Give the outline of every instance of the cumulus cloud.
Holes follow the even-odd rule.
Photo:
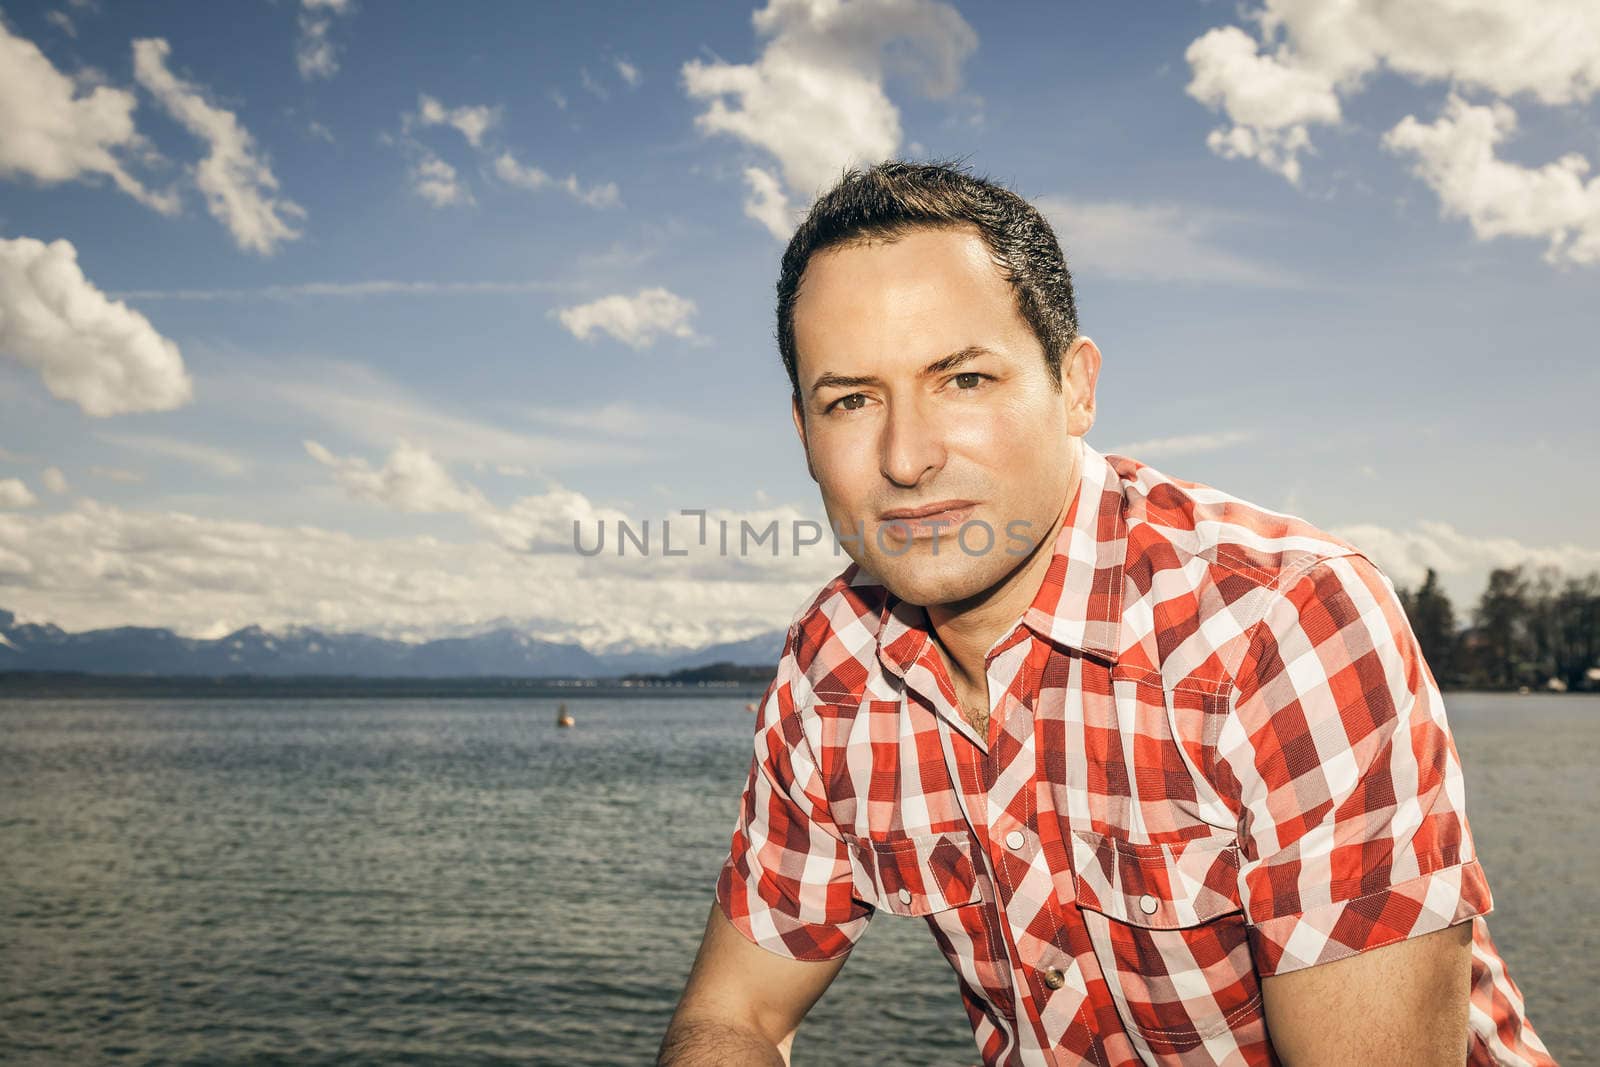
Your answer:
[[[1385,148],[1414,156],[1413,171],[1438,194],[1443,215],[1467,219],[1479,239],[1513,236],[1548,240],[1544,259],[1552,263],[1590,265],[1600,262],[1600,177],[1583,180],[1591,165],[1582,155],[1573,152],[1535,169],[1496,158],[1495,147],[1515,131],[1517,117],[1510,106],[1500,102],[1487,106],[1474,106],[1452,93],[1442,116],[1430,125],[1408,115],[1384,136]]]
[[[334,16],[348,15],[354,8],[353,0],[302,0],[302,9],[298,19],[300,34],[296,47],[296,65],[302,79],[308,81],[333,78],[339,68],[337,48],[330,36]]]
[[[1297,66],[1292,56],[1260,54],[1254,37],[1232,26],[1211,30],[1190,45],[1185,54],[1195,74],[1186,91],[1200,102],[1225,111],[1234,125],[1212,130],[1207,139],[1208,148],[1228,158],[1252,158],[1296,184],[1301,179],[1298,153],[1310,146],[1308,126],[1314,123],[1337,123],[1341,116],[1339,100],[1329,79],[1322,73]]]
[[[1090,276],[1142,282],[1186,282],[1290,288],[1302,284],[1294,274],[1274,265],[1250,261],[1231,252],[1215,239],[1220,232],[1253,222],[1249,218],[1202,207],[1163,202],[1097,201],[1047,196],[1033,201],[1054,229],[1073,272]]]
[[[977,45],[976,34],[953,7],[935,0],[859,0],[843,3],[814,3],[807,0],[773,0],[751,16],[757,33],[766,42],[758,59],[749,65],[691,60],[682,67],[683,85],[691,98],[708,102],[695,123],[706,134],[728,134],[773,156],[787,190],[777,189],[777,178],[746,179],[752,190],[745,212],[783,240],[793,231],[789,219],[836,179],[845,166],[874,163],[894,155],[901,141],[900,113],[884,89],[889,74],[910,75],[929,98],[944,98],[959,90],[962,64]],[[775,199],[775,194],[785,198],[792,193],[801,204],[797,209]]]
[[[596,504],[580,492],[553,483],[543,492],[522,496],[502,507],[473,486],[456,480],[427,450],[405,442],[395,448],[381,468],[359,457],[338,457],[315,441],[305,441],[307,452],[329,469],[351,497],[403,512],[452,513],[464,516],[507,551],[536,554],[581,554],[593,579],[625,575],[641,576],[641,564],[663,580],[694,574],[712,582],[763,576],[768,581],[822,574],[831,560],[839,558],[819,521],[800,536],[794,526],[812,517],[792,507],[774,506],[748,511],[712,508],[643,516]],[[625,525],[631,536],[624,541],[619,530]]]
[[[1384,138],[1387,148],[1417,154],[1416,172],[1440,197],[1445,214],[1466,217],[1482,240],[1500,236],[1544,238],[1551,246],[1546,258],[1556,262],[1595,263],[1595,186],[1581,181],[1589,162],[1575,152],[1537,169],[1497,160],[1493,148],[1515,130],[1515,115],[1502,98],[1480,108],[1466,104],[1457,90],[1479,91],[1503,98],[1522,95],[1549,106],[1587,103],[1600,89],[1600,6],[1589,0],[1550,0],[1533,6],[1510,0],[1418,0],[1406,4],[1366,0],[1330,5],[1317,0],[1267,0],[1245,16],[1259,25],[1259,37],[1236,26],[1216,27],[1192,42],[1186,53],[1193,77],[1186,91],[1228,120],[1208,134],[1207,145],[1222,157],[1253,159],[1297,184],[1302,176],[1300,154],[1312,151],[1311,129],[1342,123],[1342,101],[1358,93],[1375,74],[1386,70],[1418,83],[1446,82],[1453,89],[1442,116],[1430,125],[1408,115]]]
[[[132,92],[100,84],[83,93],[31,41],[17,36],[0,19],[0,177],[25,176],[46,185],[102,174],[138,202],[168,215],[180,209],[176,194],[153,192],[129,173],[119,157],[152,153],[148,143],[136,130],[133,117],[137,102]]]
[[[638,68],[625,58],[617,58],[614,63],[619,75],[630,88],[636,87],[642,82],[642,76]]]
[[[499,121],[499,109],[482,105],[447,108],[439,100],[421,93],[415,121],[422,126],[446,125],[457,129],[473,148],[481,148],[484,134]]]
[[[1511,538],[1473,537],[1444,522],[1422,521],[1412,530],[1399,530],[1368,524],[1343,526],[1329,530],[1364,551],[1398,585],[1417,586],[1424,580],[1428,567],[1436,571],[1461,610],[1481,592],[1489,571],[1497,568],[1554,566],[1573,576],[1600,570],[1600,549],[1577,545],[1531,546]]]
[[[0,478],[0,509],[17,509],[31,507],[37,503],[37,498],[24,482],[18,477]]]
[[[51,492],[58,495],[66,493],[69,488],[68,480],[62,471],[57,467],[51,466],[42,471],[40,478],[42,484]]]
[[[578,641],[591,648],[626,647],[686,648],[783,628],[800,599],[849,562],[824,553],[798,570],[787,558],[759,561],[777,565],[709,574],[659,555],[658,529],[650,558],[582,557],[571,550],[571,521],[567,521],[562,551],[509,551],[495,539],[446,543],[429,536],[360,537],[312,526],[229,520],[183,512],[130,510],[82,498],[73,507],[51,514],[28,512],[0,513],[0,569],[6,570],[6,606],[27,621],[53,621],[71,630],[138,623],[212,638],[253,622],[274,629],[303,624],[333,631],[357,630],[406,638],[442,636],[497,624],[554,640]],[[674,525],[674,535],[688,536],[691,527]]]
[[[694,302],[660,287],[640,289],[633,295],[613,294],[585,304],[553,310],[549,313],[557,317],[565,328],[580,340],[587,341],[598,332],[606,334],[637,350],[643,350],[664,335],[693,341],[697,336],[689,321],[697,311]]]
[[[537,191],[549,186],[560,188],[579,202],[592,207],[611,207],[621,203],[616,183],[608,182],[588,187],[581,186],[575,175],[570,174],[562,179],[556,179],[538,167],[520,163],[510,151],[503,151],[494,161],[494,174],[506,183],[532,191]]]
[[[287,219],[304,217],[302,207],[278,195],[278,181],[265,160],[258,154],[253,138],[232,112],[208,103],[196,86],[175,76],[166,66],[171,46],[163,39],[137,39],[133,42],[135,77],[179,123],[210,147],[207,156],[195,166],[195,179],[213,216],[225,225],[240,248],[265,255],[273,252],[278,245],[301,235]]]
[[[88,414],[96,416],[173,409],[191,400],[192,386],[177,345],[160,334],[143,315],[119,301],[111,301],[82,274],[74,246],[65,239],[47,243],[24,237],[0,240],[0,353],[36,370],[53,396],[78,404]]]
[[[430,153],[424,156],[411,170],[410,174],[413,191],[436,208],[458,205],[467,205],[474,202],[470,192],[460,180],[458,173],[452,165]]]
[[[439,462],[426,450],[407,442],[398,444],[382,467],[376,468],[360,457],[338,457],[313,439],[302,442],[307,452],[319,462],[333,470],[340,484],[354,497],[383,504],[399,511],[421,513],[450,512],[474,512],[486,505],[482,495],[475,490],[458,485]]]

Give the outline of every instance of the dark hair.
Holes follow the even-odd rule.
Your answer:
[[[817,200],[787,244],[777,285],[777,341],[796,398],[800,393],[793,313],[804,271],[814,253],[875,240],[892,241],[916,229],[974,226],[1013,288],[1018,309],[1041,344],[1049,370],[1059,389],[1062,355],[1077,337],[1078,323],[1071,278],[1055,233],[1039,211],[1021,196],[984,178],[972,176],[959,161],[912,162],[889,160],[867,169],[848,169],[837,184]]]

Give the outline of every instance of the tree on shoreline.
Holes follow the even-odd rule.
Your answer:
[[[1569,578],[1553,565],[1540,568],[1531,576],[1520,566],[1493,570],[1465,629],[1458,629],[1453,608],[1431,567],[1418,589],[1397,588],[1397,594],[1414,631],[1423,654],[1439,685],[1443,688],[1600,690],[1600,572]]]

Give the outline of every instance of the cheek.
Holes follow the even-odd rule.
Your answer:
[[[873,486],[877,473],[872,450],[866,442],[852,439],[848,434],[831,432],[814,435],[810,443],[811,463],[823,496],[831,511],[839,507],[848,509]]]
[[[1051,441],[1066,432],[1060,420],[1032,405],[1018,403],[987,406],[951,423],[945,439],[949,447],[971,461],[1010,479],[1013,474],[1020,475],[1022,471],[1050,468],[1059,462],[1059,452],[1051,447]]]

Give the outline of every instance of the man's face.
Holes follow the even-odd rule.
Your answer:
[[[1063,383],[1058,392],[1041,346],[1016,306],[1013,292],[974,228],[917,230],[893,242],[837,248],[813,256],[805,271],[793,318],[801,394],[793,418],[831,523],[846,535],[865,529],[862,540],[842,539],[847,554],[901,599],[925,606],[967,600],[995,586],[1020,566],[1030,547],[1052,531],[1077,480],[1077,440],[1092,424],[1099,351],[1081,336],[1063,359]]]

